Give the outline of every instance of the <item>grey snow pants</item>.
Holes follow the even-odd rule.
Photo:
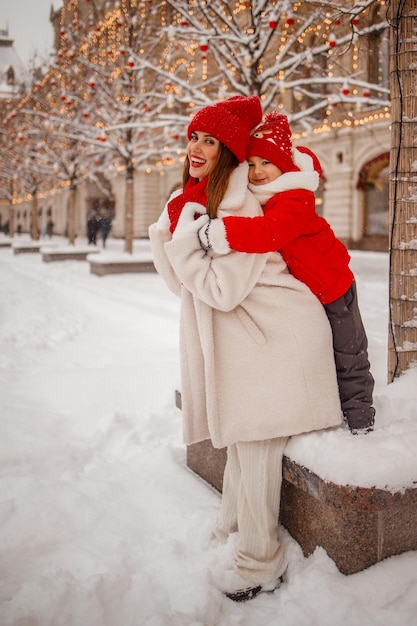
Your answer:
[[[368,343],[365,329],[361,317],[358,303],[356,285],[355,281],[343,296],[331,303],[324,305],[332,330],[334,352],[342,410],[350,428],[363,428],[373,424],[375,411],[372,405],[373,399],[374,379],[370,371],[370,364],[368,358]]]

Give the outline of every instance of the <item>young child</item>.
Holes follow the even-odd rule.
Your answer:
[[[290,128],[286,116],[274,111],[266,116],[263,122],[253,133],[247,152],[249,167],[249,188],[257,197],[263,208],[264,216],[252,218],[234,216],[212,220],[200,230],[199,236],[202,247],[222,255],[234,250],[251,253],[263,253],[279,250],[292,274],[307,285],[324,306],[332,328],[335,359],[343,414],[352,434],[365,433],[373,430],[375,411],[373,404],[374,379],[371,374],[367,351],[367,338],[359,310],[354,276],[349,267],[350,257],[346,248],[336,237],[327,221],[316,213],[314,192],[318,186],[322,168],[315,154],[305,147],[292,148]]]

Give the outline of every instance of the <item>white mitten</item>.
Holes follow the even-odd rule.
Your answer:
[[[170,219],[168,213],[168,205],[166,204],[159,218],[156,223],[157,226],[159,230],[168,231],[170,228]]]
[[[220,255],[224,255],[230,252],[231,249],[227,240],[226,231],[223,220],[220,217],[215,219],[211,219],[200,228],[198,235],[202,248],[206,251],[210,249]]]
[[[194,202],[186,202],[182,210],[174,233],[179,232],[179,233],[190,232],[196,232],[197,234],[198,229],[195,225],[198,220],[195,219],[195,214],[199,214],[205,217],[207,221],[206,209],[204,205]]]
[[[192,233],[198,234],[199,229],[210,219],[206,213],[206,208],[201,204],[194,202],[187,202],[183,208],[175,230],[173,234],[173,240],[185,234]],[[195,214],[202,214],[202,215],[195,220]]]
[[[172,236],[172,240],[179,239],[185,235],[192,233],[197,235],[200,228],[204,228],[204,225],[208,222],[209,218],[207,215],[203,215],[198,218],[192,220],[188,222],[183,221],[180,228],[176,228]]]

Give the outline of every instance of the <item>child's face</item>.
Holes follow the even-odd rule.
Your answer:
[[[189,170],[190,176],[200,180],[209,175],[216,164],[220,148],[220,142],[216,138],[209,134],[198,131],[191,133],[191,137],[187,145],[187,155],[190,163]]]
[[[263,185],[271,182],[281,176],[283,172],[274,164],[267,160],[257,156],[253,156],[248,159],[249,169],[248,178],[250,183],[256,185]]]

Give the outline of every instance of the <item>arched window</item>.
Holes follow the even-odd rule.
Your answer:
[[[364,192],[364,236],[387,236],[389,228],[389,154],[385,153],[365,164],[360,173],[359,177],[358,188]]]
[[[13,67],[13,66],[10,65],[7,69],[6,72],[6,80],[8,85],[15,85],[15,71]]]

